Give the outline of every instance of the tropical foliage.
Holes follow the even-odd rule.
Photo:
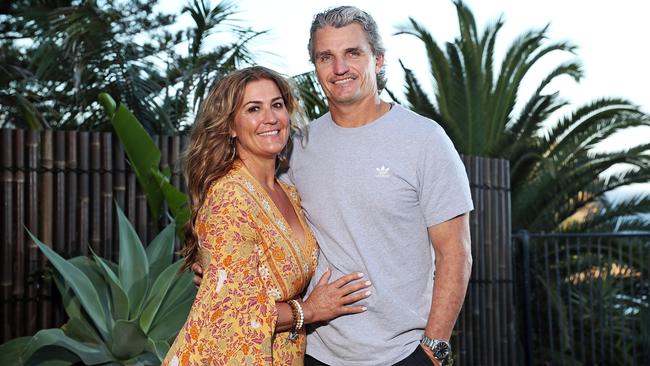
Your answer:
[[[528,284],[531,295],[529,306],[531,338],[530,360],[536,365],[550,364],[567,365],[641,365],[650,354],[650,317],[650,267],[650,236],[619,236],[611,235],[587,236],[583,234],[538,235],[528,239],[530,246],[529,262],[532,275]]]
[[[60,328],[41,330],[32,337],[22,337],[7,343],[0,348],[0,360],[3,365],[35,365],[46,364],[69,365],[81,363],[89,365],[106,364],[127,364],[132,365],[159,364],[164,357],[186,318],[195,295],[195,288],[191,282],[191,272],[179,273],[182,259],[173,263],[175,235],[175,224],[170,224],[145,248],[123,212],[116,205],[119,227],[119,264],[93,254],[92,259],[84,256],[65,260],[30,233],[31,237],[53,266],[53,277],[62,297],[69,320]]]
[[[292,77],[295,83],[296,95],[300,96],[299,100],[301,104],[302,111],[309,120],[314,120],[326,113],[328,109],[327,101],[314,72],[313,71],[302,74],[296,75]]]
[[[583,74],[580,64],[570,61],[556,66],[538,84],[532,95],[525,100],[520,87],[531,69],[553,53],[574,53],[575,47],[568,42],[547,42],[547,28],[525,32],[509,46],[499,68],[495,70],[495,43],[504,22],[500,19],[479,33],[472,13],[462,2],[456,1],[460,35],[454,41],[439,45],[425,28],[413,19],[399,29],[398,34],[412,35],[420,39],[426,49],[434,82],[434,99],[430,98],[411,70],[402,65],[405,73],[405,94],[408,105],[415,111],[433,119],[442,125],[460,151],[465,154],[509,159],[511,168],[512,210],[513,228],[535,231],[648,230],[650,223],[636,215],[650,212],[650,195],[635,196],[621,202],[610,202],[606,195],[619,187],[650,181],[650,142],[618,151],[598,151],[593,148],[616,133],[632,127],[650,125],[650,118],[631,102],[617,98],[603,98],[579,107],[558,121],[549,121],[553,114],[568,104],[557,91],[552,91],[551,82],[563,76],[579,81]],[[609,174],[622,165],[628,167],[623,173]],[[514,107],[522,100],[520,110]]]
[[[157,221],[162,218],[165,208],[169,209],[174,220],[177,224],[177,233],[182,237],[182,231],[190,215],[189,200],[187,195],[170,183],[171,172],[168,168],[164,170],[160,170],[161,151],[136,117],[124,104],[117,105],[113,98],[105,93],[101,93],[99,99],[129,159],[132,168],[147,198],[148,205],[153,218]]]
[[[208,0],[193,0],[181,11],[190,15],[195,24],[184,30],[173,32],[171,26],[176,21],[176,16],[156,12],[155,2],[141,0],[133,1],[65,1],[12,1],[1,8],[2,30],[0,38],[0,66],[0,127],[87,129],[104,130],[109,127],[96,100],[99,92],[107,92],[130,107],[148,131],[160,134],[170,134],[187,128],[191,123],[195,110],[214,81],[239,65],[252,62],[251,53],[247,46],[251,40],[263,33],[239,26],[232,20],[236,10],[232,3],[222,2],[211,8]],[[232,41],[222,41],[213,47],[215,39],[209,37],[218,32],[232,35]]]
[[[578,82],[583,74],[580,64],[571,61],[558,65],[540,80],[531,96],[525,97],[522,92],[523,80],[529,81],[532,69],[555,53],[575,53],[575,46],[565,42],[548,42],[547,28],[525,32],[508,47],[499,68],[495,68],[495,47],[499,32],[504,23],[499,19],[479,33],[472,13],[462,2],[456,1],[460,34],[454,41],[439,45],[424,27],[412,19],[397,32],[421,39],[426,49],[434,82],[432,99],[426,92],[411,70],[404,66],[406,103],[414,110],[439,122],[462,153],[509,159],[511,171],[512,226],[515,230],[524,229],[532,232],[650,230],[650,223],[638,215],[650,212],[650,195],[631,197],[619,202],[608,201],[608,194],[620,187],[650,181],[650,143],[627,147],[620,151],[605,151],[597,149],[600,143],[619,132],[633,127],[650,125],[650,118],[631,102],[616,98],[602,98],[577,108],[558,120],[554,117],[572,107],[551,84],[559,78],[571,78]],[[648,241],[634,244],[615,238],[599,238],[597,245],[585,245],[582,237],[572,241],[528,241],[531,256],[528,289],[532,291],[531,335],[520,323],[521,334],[532,336],[531,364],[630,364],[641,361],[647,344],[649,303],[647,281],[638,281],[648,276]],[[521,264],[522,256],[517,255],[514,263]]]

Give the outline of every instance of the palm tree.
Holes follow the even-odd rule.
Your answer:
[[[182,13],[189,13],[195,23],[195,27],[186,31],[186,38],[188,46],[187,55],[181,55],[174,53],[167,55],[167,69],[165,73],[166,84],[164,88],[162,101],[160,108],[163,112],[161,117],[171,119],[176,130],[183,130],[192,125],[195,112],[215,82],[219,80],[227,73],[241,66],[254,63],[253,52],[247,47],[251,41],[267,33],[266,31],[254,31],[249,28],[239,26],[231,21],[236,12],[236,6],[232,3],[223,1],[210,9],[209,0],[192,0],[192,3],[183,7]],[[230,43],[220,44],[206,52],[205,50],[210,36],[218,32],[227,32],[233,34],[235,40]]]
[[[127,2],[102,2],[100,6],[96,1],[15,2],[6,13],[15,36],[0,40],[3,46],[15,43],[15,38],[26,39],[28,44],[19,47],[22,57],[15,64],[28,66],[21,76],[1,85],[0,101],[15,112],[1,117],[15,126],[24,126],[36,116],[43,126],[74,129],[106,129],[110,126],[96,100],[100,92],[107,92],[118,100],[128,105],[147,129],[151,133],[167,134],[186,128],[194,110],[213,81],[242,63],[251,63],[252,55],[246,44],[262,33],[238,26],[231,19],[236,10],[233,4],[224,1],[211,8],[208,0],[194,0],[183,8],[183,12],[189,13],[196,24],[189,29],[172,34],[167,28],[176,20],[174,16],[153,12],[154,1],[139,0]],[[220,31],[234,32],[236,39],[207,48],[206,41],[211,34]],[[187,51],[177,50],[184,44],[188,44]],[[26,118],[25,110],[34,112],[30,118]]]
[[[405,75],[405,96],[410,109],[435,120],[443,126],[461,153],[509,159],[511,168],[512,206],[513,228],[535,231],[550,231],[650,229],[650,222],[639,218],[638,214],[650,212],[650,195],[635,196],[618,203],[608,202],[607,194],[617,188],[636,183],[650,181],[650,142],[619,151],[595,152],[594,146],[616,133],[634,126],[650,125],[650,118],[631,102],[618,98],[603,98],[584,105],[555,123],[551,129],[546,128],[552,114],[568,104],[557,92],[547,92],[552,81],[565,75],[579,81],[583,72],[578,62],[569,62],[558,65],[540,81],[536,89],[519,110],[515,110],[516,100],[524,98],[519,87],[531,68],[548,55],[561,52],[573,53],[576,47],[566,42],[547,42],[547,27],[526,32],[510,45],[497,72],[494,68],[494,49],[498,33],[504,23],[499,19],[479,34],[472,12],[460,1],[455,1],[461,36],[441,47],[423,26],[410,17],[409,24],[400,27],[397,33],[415,36],[422,41],[427,51],[434,83],[435,99],[430,99],[410,69],[402,65]],[[607,176],[611,168],[625,163],[632,168],[621,174]]]
[[[293,76],[292,79],[295,84],[296,93],[300,98],[301,106],[306,116],[311,120],[317,119],[328,111],[328,107],[326,99],[317,79],[314,71],[310,71],[305,73]]]
[[[551,82],[560,77],[571,77],[578,82],[582,76],[581,66],[575,62],[561,63],[540,80],[532,95],[525,99],[519,87],[532,67],[550,54],[576,51],[574,46],[566,42],[547,42],[547,28],[525,32],[509,46],[498,71],[494,70],[494,49],[498,33],[504,22],[499,19],[479,34],[471,11],[460,1],[456,1],[460,37],[440,47],[425,28],[412,19],[397,32],[418,37],[426,48],[434,81],[434,100],[429,98],[412,72],[404,66],[407,102],[412,109],[439,122],[462,153],[509,159],[511,168],[512,223],[515,230],[524,229],[537,232],[578,231],[607,231],[650,228],[650,223],[641,219],[637,214],[650,212],[650,195],[632,197],[618,203],[608,202],[606,194],[619,187],[650,180],[650,144],[630,147],[621,151],[598,152],[593,147],[615,133],[631,127],[650,124],[650,119],[629,101],[617,98],[602,98],[580,107],[557,121],[549,121],[555,113],[569,104],[556,91],[549,91]],[[639,321],[647,306],[647,297],[638,297],[639,289],[623,286],[639,279],[601,276],[582,281],[570,281],[595,269],[603,273],[613,266],[641,271],[640,263],[647,263],[647,255],[625,256],[628,247],[615,240],[599,241],[610,255],[604,257],[599,249],[586,252],[574,240],[550,250],[542,243],[530,243],[533,302],[540,309],[551,309],[552,316],[544,312],[536,314],[536,320],[545,327],[533,327],[533,338],[537,340],[533,358],[540,365],[545,359],[558,364],[576,364],[585,359],[594,362],[608,361],[589,359],[589,355],[598,353],[576,340],[576,331],[616,340],[616,354],[628,352],[617,341],[627,338],[639,343],[643,340],[620,325]],[[582,319],[598,319],[604,308],[609,312],[608,325],[596,320],[585,328]],[[624,163],[633,168],[619,174],[607,176],[608,170]],[[629,298],[640,302],[641,313],[629,313]],[[550,331],[555,341],[553,352],[547,350]],[[548,271],[555,273],[559,281],[549,281]],[[518,99],[523,107],[516,109]],[[571,296],[567,299],[563,296],[567,291]]]

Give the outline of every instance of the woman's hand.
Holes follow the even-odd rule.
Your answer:
[[[203,275],[203,269],[199,262],[194,262],[191,267],[191,269],[194,273],[193,282],[197,288],[199,287],[202,281]]]
[[[332,283],[328,283],[331,276],[331,270],[328,268],[303,304],[302,305],[305,318],[305,323],[312,323],[330,320],[342,315],[360,313],[368,310],[363,306],[351,306],[349,305],[370,296],[370,291],[359,291],[371,286],[370,281],[361,281],[362,273],[356,272],[343,276]]]
[[[330,320],[342,315],[360,313],[366,311],[365,306],[347,306],[350,304],[366,298],[370,296],[370,291],[358,291],[372,286],[370,281],[359,281],[364,277],[362,273],[356,272],[343,276],[332,283],[328,283],[331,276],[331,270],[328,268],[319,281],[309,296],[302,304],[306,324]],[[195,262],[190,269],[194,272],[193,282],[198,288],[201,283],[203,275],[203,269],[199,263]]]

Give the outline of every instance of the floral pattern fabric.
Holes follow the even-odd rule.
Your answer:
[[[201,260],[204,270],[203,279],[187,320],[165,358],[162,365],[303,365],[305,342],[304,330],[296,340],[288,340],[288,332],[274,333],[278,316],[275,302],[284,302],[300,295],[312,276],[317,260],[318,250],[315,239],[305,222],[296,190],[290,186],[280,183],[290,200],[305,232],[305,243],[298,242],[288,223],[263,189],[241,163],[236,163],[229,173],[212,185],[198,214],[195,226],[198,234]]]

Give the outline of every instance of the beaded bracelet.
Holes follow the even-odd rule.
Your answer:
[[[293,299],[286,302],[291,306],[293,315],[294,322],[294,326],[289,334],[288,339],[291,340],[296,340],[298,337],[298,333],[302,328],[304,324],[304,313],[301,304],[296,300]]]

